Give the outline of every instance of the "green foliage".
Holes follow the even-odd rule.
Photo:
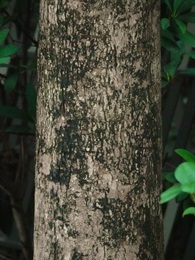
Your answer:
[[[4,86],[4,88],[7,93],[9,93],[13,91],[15,89],[18,77],[18,74],[16,73],[14,73],[10,75],[5,79]]]
[[[185,210],[184,211],[182,216],[189,215],[189,214],[194,215],[195,215],[195,207],[190,207]]]
[[[162,65],[162,83],[164,87],[169,83],[178,75],[195,75],[195,70],[191,68],[181,71],[178,70],[178,68],[184,55],[188,55],[194,59],[195,57],[194,50],[192,54],[191,51],[188,51],[189,47],[195,47],[195,37],[187,28],[187,23],[192,22],[190,23],[195,23],[195,12],[191,12],[191,8],[195,5],[195,0],[162,0],[162,4],[163,8],[162,13],[161,26],[162,30],[161,35],[161,42],[163,51],[168,53],[168,59],[165,64]]]
[[[181,193],[181,185],[178,184],[177,186],[177,184],[173,186],[168,189],[161,194],[161,198],[160,203],[164,203],[169,201],[170,200],[174,198]]]
[[[166,18],[162,18],[164,19],[161,19],[161,25],[163,30],[166,30],[170,25],[170,20]]]
[[[6,75],[0,73],[0,77],[3,78],[3,87],[5,99],[0,107],[0,116],[11,119],[9,125],[6,126],[6,131],[17,134],[33,134],[35,131],[36,105],[36,85],[32,79],[36,73],[36,59],[28,58],[28,50],[31,46],[36,45],[36,41],[32,37],[30,33],[25,29],[25,25],[21,24],[22,18],[18,19],[23,12],[23,7],[27,2],[24,0],[17,0],[13,3],[10,6],[11,0],[2,0],[0,3],[0,67],[5,67]],[[32,8],[28,8],[30,12],[34,12],[32,19],[35,17],[35,27],[37,23],[37,14],[39,1],[35,0],[32,3]],[[22,44],[19,39],[21,38],[28,42],[28,44],[25,43],[25,49],[20,47]],[[14,31],[9,31],[10,23],[15,23],[15,27]],[[13,104],[20,104],[20,108],[12,105],[13,96],[15,100]],[[17,119],[18,125],[13,124],[13,119]],[[23,60],[25,60],[25,64],[23,64]],[[33,77],[30,77],[32,73]]]
[[[18,134],[29,135],[34,135],[35,131],[35,126],[36,125],[32,124],[28,126],[17,125],[13,125],[7,128],[7,132],[10,133]]]
[[[3,44],[6,39],[8,35],[9,31],[8,29],[4,29],[0,31],[0,65],[1,65],[5,63],[9,62],[10,58],[10,56],[14,54],[18,51],[18,47],[14,45],[6,45],[4,46]]]
[[[14,45],[7,45],[5,46],[1,46],[0,49],[0,58],[8,57],[14,54],[18,51],[18,47]]]
[[[184,149],[177,149],[174,151],[186,161],[189,162],[194,162],[195,164],[195,156],[191,153],[188,151]]]
[[[16,107],[8,106],[0,106],[0,116],[6,117],[14,119],[27,119],[28,117],[28,116],[23,110]]]
[[[161,198],[160,203],[165,203],[169,201],[174,198],[176,198],[176,202],[184,202],[191,200],[192,203],[195,204],[195,156],[191,153],[190,152],[183,149],[178,149],[174,151],[186,161],[182,163],[174,170],[176,171],[173,172],[169,172],[163,173],[163,177],[173,185],[173,186],[164,191],[161,195]],[[191,214],[195,215],[195,207],[188,206],[184,203],[184,209],[183,216],[188,215],[186,214]]]
[[[174,172],[163,172],[163,179],[164,179],[171,183],[175,183],[176,181],[176,179],[174,175]]]
[[[4,42],[8,35],[9,31],[9,29],[5,29],[1,31],[0,32],[0,44]]]

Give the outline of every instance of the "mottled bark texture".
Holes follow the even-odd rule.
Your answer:
[[[162,222],[159,201],[159,196],[161,189],[161,143],[160,88],[159,0],[41,0],[40,13],[40,36],[38,56],[38,70],[39,76],[37,130],[35,217],[35,232],[34,241],[35,251],[34,260],[56,259],[61,260],[105,260],[163,259]]]

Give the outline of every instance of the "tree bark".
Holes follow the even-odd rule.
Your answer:
[[[41,0],[40,11],[40,26],[38,60],[38,72],[39,84],[38,93],[37,130],[35,196],[35,232],[34,236],[35,260],[61,259],[69,260],[80,259],[95,260],[112,259],[123,260],[163,259],[162,217],[159,202],[159,195],[161,191],[161,111],[160,82],[160,30],[159,25],[160,3],[155,0],[119,0]]]

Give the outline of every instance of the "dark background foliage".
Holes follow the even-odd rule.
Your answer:
[[[38,28],[39,0],[0,0],[0,138],[0,259],[32,259],[33,222],[34,168],[34,156],[36,104],[36,54],[38,43]],[[195,0],[163,0],[161,6],[162,80],[162,108],[163,130],[163,171],[174,171],[175,167],[181,162],[181,158],[174,153],[175,148],[185,148],[194,153],[195,149],[195,66],[194,62],[195,54],[195,30],[194,26],[195,20],[195,13],[193,8]],[[182,217],[183,206],[172,201],[167,205],[163,205],[165,234],[165,259],[188,260],[195,259],[195,229],[194,216]],[[164,181],[164,189],[171,185]]]

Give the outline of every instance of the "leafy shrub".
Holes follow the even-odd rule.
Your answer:
[[[191,9],[195,4],[195,0],[162,0],[162,10],[161,29],[162,27],[161,34],[161,44],[164,50],[168,52],[168,61],[162,67],[162,82],[163,86],[165,86],[178,75],[195,75],[195,68],[190,68],[183,70],[178,70],[180,64],[184,55],[187,55],[195,60],[195,51],[190,49],[189,47],[195,47],[195,36],[188,30],[187,23],[195,23],[195,12],[192,12]]]
[[[173,172],[167,172],[163,173],[163,175],[164,179],[171,183],[173,186],[164,191],[161,195],[161,198],[160,203],[164,203],[169,201],[174,198],[176,198],[176,202],[183,202],[183,207],[184,209],[183,216],[190,214],[191,214],[195,215],[195,155],[183,149],[178,149],[174,151],[186,161],[182,163],[174,170],[176,171]]]

